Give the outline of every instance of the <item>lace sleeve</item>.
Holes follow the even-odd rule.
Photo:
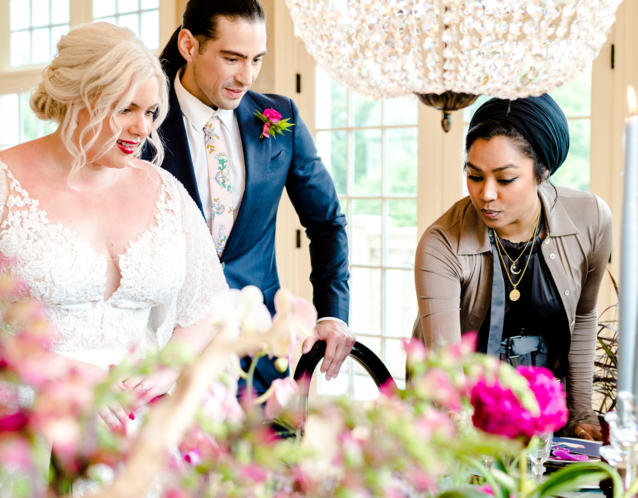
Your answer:
[[[176,318],[176,325],[183,327],[188,327],[195,324],[211,311],[213,298],[217,293],[227,290],[228,286],[210,234],[206,223],[195,203],[182,185],[172,177],[174,186],[173,193],[176,202],[179,206],[179,221],[185,237],[186,247],[186,277],[177,297]]]

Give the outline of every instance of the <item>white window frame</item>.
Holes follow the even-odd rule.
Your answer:
[[[12,67],[10,61],[10,0],[0,0],[0,95],[11,93],[22,93],[28,91],[36,85],[46,64]],[[181,21],[181,12],[185,4],[185,0],[160,0],[159,8],[160,14],[160,48],[165,45],[174,31]],[[70,0],[70,28],[80,24],[92,21],[92,0]],[[162,49],[154,51],[155,55],[159,55]]]

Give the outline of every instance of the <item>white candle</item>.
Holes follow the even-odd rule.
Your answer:
[[[638,115],[635,114],[638,109],[634,89],[630,86],[627,91],[631,116],[625,120],[624,141],[625,153],[623,214],[622,221],[620,263],[620,303],[618,359],[618,391],[624,391],[635,392],[638,387],[638,383],[634,378],[634,362],[636,351],[636,325],[638,317],[638,203],[637,195],[638,191]]]

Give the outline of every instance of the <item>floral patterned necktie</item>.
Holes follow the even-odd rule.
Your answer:
[[[205,142],[207,154],[206,154],[209,176],[209,180],[212,208],[212,216],[211,231],[217,254],[221,258],[234,221],[233,212],[232,196],[227,149],[221,137],[221,119],[217,116],[212,116],[204,127]]]

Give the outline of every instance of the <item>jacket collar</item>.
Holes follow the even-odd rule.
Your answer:
[[[471,255],[491,252],[491,245],[488,233],[488,229],[480,217],[470,200],[462,216],[458,255]],[[556,196],[556,191],[550,187],[541,186],[538,192],[542,203],[548,230],[548,236],[558,237],[577,234],[579,231],[562,204],[561,198]]]

